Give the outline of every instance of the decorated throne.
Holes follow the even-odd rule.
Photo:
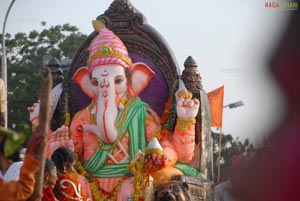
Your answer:
[[[195,142],[195,150],[194,157],[190,165],[197,169],[201,175],[199,180],[188,176],[176,176],[173,178],[174,184],[184,184],[191,199],[192,200],[205,200],[209,193],[209,184],[213,177],[211,170],[212,168],[212,145],[210,135],[210,123],[208,102],[206,94],[202,87],[200,74],[199,74],[196,63],[192,57],[188,57],[184,64],[185,68],[180,76],[180,69],[172,52],[167,43],[157,31],[147,23],[145,17],[127,0],[115,0],[105,12],[105,13],[97,17],[97,20],[102,21],[108,29],[114,32],[123,42],[126,47],[133,63],[140,62],[147,64],[156,75],[151,81],[146,89],[141,92],[139,96],[142,100],[149,104],[154,111],[160,116],[163,121],[163,128],[171,131],[174,129],[176,118],[175,104],[176,100],[175,93],[178,89],[180,84],[180,79],[183,81],[187,89],[192,92],[193,96],[199,100],[201,105],[197,116],[195,129],[196,133]],[[71,117],[78,111],[90,104],[91,100],[82,90],[77,84],[70,80],[67,82],[68,100],[68,106]],[[89,44],[96,36],[98,32],[93,32],[84,40],[78,49],[72,61],[69,72],[69,77],[72,78],[77,70],[81,67],[87,65]]]

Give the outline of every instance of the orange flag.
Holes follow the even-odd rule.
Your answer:
[[[224,90],[224,86],[222,86],[208,93],[208,98],[210,106],[211,122],[211,126],[214,127],[222,128],[222,124],[223,106]]]

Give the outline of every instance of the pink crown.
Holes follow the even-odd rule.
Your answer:
[[[124,67],[125,68],[129,68],[132,66],[132,62],[129,56],[128,57],[128,52],[122,41],[111,31],[106,28],[105,27],[102,22],[96,20],[92,22],[95,30],[98,31],[98,35],[94,38],[90,44],[89,49],[89,58],[87,62],[87,66],[90,72],[92,71],[95,66],[103,65],[108,64],[118,64]]]

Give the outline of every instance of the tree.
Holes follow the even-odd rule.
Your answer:
[[[220,165],[221,173],[220,182],[225,180],[229,178],[230,170],[231,165],[233,156],[236,155],[247,155],[251,158],[254,153],[254,148],[253,144],[251,144],[248,138],[244,140],[244,142],[240,141],[238,137],[234,139],[231,134],[227,134],[222,133],[221,146],[221,158],[220,162],[221,166]],[[213,151],[214,165],[215,163],[214,170],[214,175],[216,175],[215,179],[217,179],[217,169],[218,163],[219,149],[220,151],[219,143],[220,135],[221,134],[212,132],[213,142],[214,140],[213,147]]]
[[[40,24],[43,28],[41,32],[34,30],[28,34],[24,33],[16,33],[13,38],[10,34],[6,34],[6,40],[8,64],[7,74],[8,80],[8,126],[13,128],[16,130],[20,129],[24,123],[29,123],[29,114],[27,108],[37,101],[42,79],[41,75],[43,64],[43,56],[48,55],[56,57],[58,59],[72,58],[76,50],[80,44],[87,36],[79,32],[78,28],[69,24],[52,26],[47,29],[45,21]],[[2,39],[2,35],[0,35],[1,41]]]

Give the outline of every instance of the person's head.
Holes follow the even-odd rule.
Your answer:
[[[57,170],[55,164],[51,159],[47,158],[46,159],[45,163],[44,178],[44,185],[47,186],[52,186],[56,184],[57,178]]]
[[[62,174],[66,172],[73,172],[74,170],[75,160],[74,153],[69,149],[65,147],[60,147],[54,151],[51,157],[52,161],[54,162],[56,167],[59,174]]]

